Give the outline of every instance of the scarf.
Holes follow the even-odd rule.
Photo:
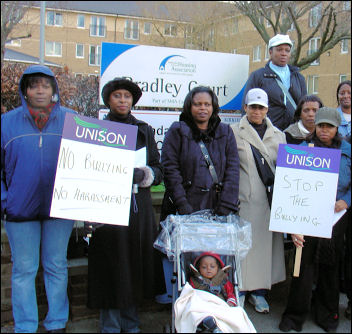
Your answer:
[[[43,129],[47,122],[49,118],[51,112],[55,104],[56,103],[52,103],[47,106],[47,107],[40,109],[33,109],[28,106],[28,109],[36,125],[40,131]]]

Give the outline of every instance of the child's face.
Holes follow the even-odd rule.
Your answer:
[[[205,256],[200,260],[199,267],[200,274],[204,277],[208,279],[212,279],[217,273],[219,269],[218,263],[217,263],[216,259],[210,256]]]

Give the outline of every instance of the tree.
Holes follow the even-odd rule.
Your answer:
[[[1,70],[3,66],[4,55],[5,51],[5,43],[17,39],[21,39],[31,37],[31,33],[29,32],[26,34],[18,36],[10,36],[14,28],[23,18],[28,10],[30,5],[31,5],[32,1],[1,1]]]
[[[303,70],[320,57],[324,53],[331,49],[339,42],[346,39],[351,39],[351,12],[350,8],[344,8],[346,1],[258,1],[233,1],[235,8],[242,14],[248,17],[266,44],[268,44],[270,38],[279,33],[286,34],[290,29],[294,35],[293,39],[295,43],[290,62],[293,65],[297,66]],[[302,53],[303,47],[308,44],[311,39],[316,36],[320,36],[320,45],[305,56]],[[307,28],[307,14],[309,23]]]
[[[63,68],[58,68],[56,67],[51,69],[54,73],[58,83],[59,88],[60,100],[61,105],[71,108],[83,115],[90,117],[97,117],[99,108],[99,98],[98,94],[99,88],[99,83],[98,78],[94,76],[77,78],[71,73],[67,67]],[[9,111],[21,105],[21,100],[18,91],[19,80],[25,69],[29,65],[16,63],[8,63],[3,66],[2,72],[1,89],[1,102],[2,112]]]
[[[156,34],[150,34],[150,42],[155,45],[162,46],[182,47],[183,48],[200,50],[217,51],[218,44],[220,39],[219,34],[219,28],[225,17],[229,17],[228,4],[223,3],[216,1],[152,1],[152,5],[146,6],[141,2],[137,2],[143,9],[144,16],[152,19],[153,28]]]

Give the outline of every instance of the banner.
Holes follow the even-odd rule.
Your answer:
[[[143,94],[137,105],[141,106],[182,108],[187,93],[193,88],[200,85],[209,86],[218,97],[220,108],[226,110],[240,110],[243,93],[248,78],[249,64],[249,56],[224,53],[140,45],[136,45],[109,43],[102,43],[102,53],[100,83],[100,104],[104,105],[101,95],[101,91],[105,84],[116,77],[124,77],[132,80],[139,85]]]
[[[283,144],[280,144],[279,147],[274,187],[269,230],[273,231],[327,238],[331,238],[332,228],[334,221],[334,210],[336,199],[337,187],[341,154],[341,150]]]
[[[51,207],[50,216],[60,218],[127,226],[129,221],[132,183],[135,160],[135,152],[137,133],[137,127],[116,122],[104,121],[96,119],[67,113],[65,120],[59,155]]]

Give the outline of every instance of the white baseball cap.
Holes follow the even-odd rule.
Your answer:
[[[245,100],[245,104],[247,105],[251,105],[255,104],[263,106],[267,108],[268,108],[268,96],[266,92],[262,89],[258,88],[253,88],[248,91]]]
[[[293,44],[292,41],[290,39],[289,35],[287,35],[277,34],[269,40],[268,48],[270,49],[272,47],[284,44],[287,44],[291,46],[292,48]]]

